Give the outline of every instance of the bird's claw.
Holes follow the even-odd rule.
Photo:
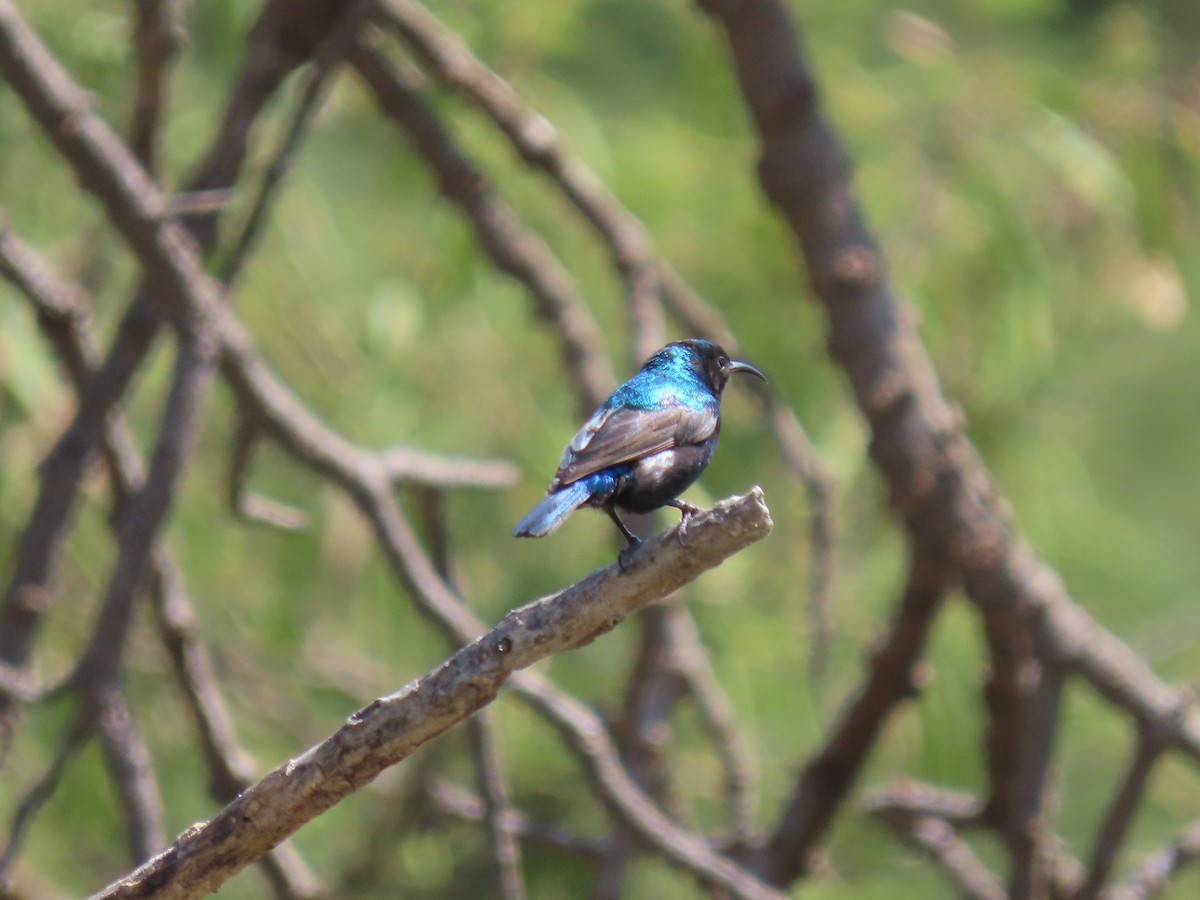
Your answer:
[[[619,567],[622,572],[626,571],[630,566],[632,562],[632,555],[643,543],[640,539],[629,543],[619,551],[618,558]]]
[[[693,517],[703,512],[701,508],[681,501],[677,501],[673,505],[681,512],[681,520],[676,532],[676,538],[681,547],[687,547],[687,542],[685,539],[689,523]]]
[[[689,516],[684,516],[675,532],[676,539],[680,546],[686,548],[687,546],[686,535],[688,523],[690,518]]]

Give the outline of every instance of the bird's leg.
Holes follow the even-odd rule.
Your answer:
[[[628,554],[643,541],[629,529],[617,515],[612,505],[604,507],[610,517],[628,541],[627,546],[621,550],[618,556],[618,562],[622,572],[628,567]]]
[[[617,515],[613,506],[609,505],[604,509],[625,537],[631,546],[641,543],[641,539],[629,529]]]
[[[684,539],[687,529],[688,523],[692,517],[703,512],[701,508],[681,500],[675,499],[668,502],[666,505],[676,508],[681,512],[681,522],[676,534],[681,545],[686,545]]]

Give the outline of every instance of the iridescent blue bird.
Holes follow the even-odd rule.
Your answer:
[[[707,340],[691,339],[669,344],[649,358],[639,372],[615,390],[567,445],[546,496],[514,527],[514,537],[543,537],[557,529],[574,510],[586,506],[605,510],[631,545],[640,540],[618,517],[616,508],[642,514],[667,505],[679,509],[684,522],[700,509],[676,498],[696,480],[712,458],[720,428],[719,403],[730,375],[744,371],[766,381],[758,368],[730,358],[720,346]]]

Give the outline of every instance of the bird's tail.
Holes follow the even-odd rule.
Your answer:
[[[549,494],[538,503],[515,527],[513,533],[517,537],[544,537],[558,528],[573,511],[583,505],[591,497],[591,491],[583,481],[577,481]]]

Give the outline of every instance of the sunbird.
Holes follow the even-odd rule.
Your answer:
[[[701,509],[676,498],[702,474],[713,454],[720,431],[720,399],[731,374],[747,373],[766,381],[762,373],[751,364],[731,359],[721,347],[711,341],[696,338],[670,343],[651,356],[636,374],[617,388],[569,442],[545,496],[515,527],[513,534],[518,537],[544,537],[558,528],[574,510],[584,506],[601,509],[609,515],[631,546],[641,541],[617,515],[616,508],[642,514],[668,505],[679,510],[684,523]]]

